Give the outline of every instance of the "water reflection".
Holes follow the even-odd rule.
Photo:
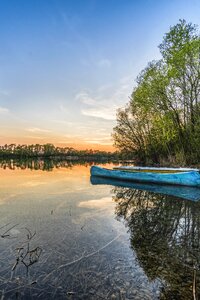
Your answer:
[[[5,299],[90,299],[133,299],[134,295],[143,299],[157,299],[154,297],[158,285],[149,283],[141,268],[137,264],[129,246],[129,237],[123,224],[115,219],[114,209],[115,204],[110,193],[110,187],[100,186],[91,186],[90,181],[90,168],[85,164],[73,166],[73,168],[54,168],[52,172],[48,172],[16,169],[14,171],[9,169],[0,169],[1,180],[0,185],[0,228],[2,227],[0,234],[4,236],[0,241],[0,298]],[[28,246],[27,235],[32,238]]]
[[[0,159],[0,168],[13,170],[20,169],[40,170],[47,171],[53,171],[53,169],[64,168],[71,168],[74,166],[79,165],[90,166],[94,165],[94,161],[92,160],[84,161],[86,160],[81,160],[75,159],[77,160],[56,159],[39,159],[41,158],[34,159],[30,158],[32,159]],[[95,161],[95,165],[101,165],[99,164],[110,162],[106,160],[102,161],[98,160],[100,161]],[[118,165],[118,163],[115,164]]]
[[[167,195],[156,194],[146,190],[147,186],[134,186],[126,183],[121,187],[119,182],[109,182],[112,186],[106,185],[109,181],[93,182],[99,185],[90,185],[90,162],[83,165],[79,164],[67,168],[63,167],[54,168],[51,172],[43,172],[43,168],[38,170],[17,168],[13,171],[8,168],[0,170],[1,179],[0,190],[0,298],[5,299],[101,299],[132,299],[136,300],[179,299],[193,299],[193,295],[199,296],[199,220],[198,211],[200,202],[186,201]],[[185,196],[191,193],[190,188],[186,193],[182,191]]]
[[[200,295],[200,274],[199,270],[200,258],[200,217],[199,213],[200,207],[200,202],[194,202],[180,199],[176,199],[170,196],[152,193],[144,190],[140,190],[122,187],[115,187],[113,191],[116,204],[116,215],[119,220],[124,220],[130,234],[130,241],[132,249],[136,252],[139,263],[150,280],[159,279],[162,283],[162,288],[160,294],[160,299],[197,299]]]

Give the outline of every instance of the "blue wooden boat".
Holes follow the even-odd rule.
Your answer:
[[[200,200],[200,189],[196,187],[186,186],[163,185],[157,184],[143,183],[121,180],[101,177],[95,176],[91,176],[90,180],[92,185],[110,185],[110,186],[126,188],[131,189],[145,191],[163,195],[171,196],[183,199],[185,200],[198,201]]]
[[[131,167],[120,167],[113,169],[108,169],[96,166],[92,166],[90,171],[92,176],[98,176],[106,178],[110,178],[124,180],[129,181],[149,183],[162,184],[176,185],[191,186],[200,187],[200,174],[198,169],[187,169],[179,168],[181,169],[169,168],[153,168]]]

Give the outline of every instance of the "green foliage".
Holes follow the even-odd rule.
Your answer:
[[[198,148],[200,144],[200,37],[196,26],[189,23],[188,25],[185,20],[180,20],[178,24],[170,28],[170,31],[164,36],[163,41],[159,46],[162,56],[161,60],[151,62],[140,74],[137,79],[137,84],[133,91],[129,103],[125,109],[118,112],[117,117],[117,125],[114,129],[113,138],[118,149],[138,159],[143,162],[151,161],[155,163],[166,160],[180,163],[181,156],[181,163],[194,163],[200,160],[200,152]]]

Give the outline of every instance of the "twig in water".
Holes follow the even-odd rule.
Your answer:
[[[54,273],[54,272],[59,270],[63,268],[71,265],[80,261],[84,259],[86,259],[98,253],[107,247],[121,236],[121,234],[118,235],[113,239],[109,242],[97,250],[87,255],[84,255],[80,257],[75,260],[59,266],[57,269],[55,269],[47,275],[44,279],[44,280],[46,279]]]
[[[42,249],[39,247],[37,247],[31,250],[27,249],[27,251],[23,257],[22,255],[22,259],[21,262],[27,267],[31,266],[32,265],[37,262],[42,252]],[[27,260],[25,262],[25,258],[28,256]]]
[[[10,236],[10,234],[7,234],[8,232],[18,225],[20,224],[16,224],[14,225],[3,233],[1,236],[3,238]]]
[[[16,268],[19,262],[19,258],[17,258],[15,263],[12,268],[12,270],[13,272]]]
[[[28,231],[27,238],[29,241],[36,235],[36,231],[32,234],[30,230],[29,229],[25,227],[26,230]]]
[[[83,226],[82,224],[81,230],[83,230],[83,229],[86,225],[85,223]]]
[[[9,225],[10,223],[10,222],[6,224],[1,227],[0,228],[1,229]]]
[[[30,242],[32,238],[36,235],[36,232],[32,233],[29,229],[25,227],[25,230],[28,232],[27,237],[27,241],[23,243],[23,245],[15,249],[17,252],[16,261],[12,268],[12,271],[14,271],[19,263],[22,263],[27,269],[28,272],[28,267],[32,265],[38,261],[42,251],[43,250],[39,247],[37,247],[31,250],[30,249]],[[12,229],[14,226],[11,228]],[[10,229],[7,231],[8,232]],[[4,234],[5,235],[6,231]]]
[[[23,247],[16,247],[18,248],[14,249],[18,251],[18,253],[25,248]]]

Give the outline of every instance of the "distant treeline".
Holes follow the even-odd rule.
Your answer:
[[[164,37],[162,42],[159,47],[162,58],[158,61],[150,62],[137,78],[137,82],[126,108],[118,110],[117,121],[117,125],[114,129],[113,137],[117,148],[125,155],[144,163],[162,163],[167,162],[171,164],[196,164],[200,162],[200,36],[196,25],[188,23],[184,20],[180,20],[178,24],[170,28],[170,30]]]
[[[57,147],[52,144],[48,143],[43,145],[38,144],[26,145],[6,144],[0,147],[0,158],[35,158],[39,157],[44,158],[51,158],[56,157],[74,160],[81,159],[98,159],[102,160],[103,159],[110,160],[119,158],[119,152],[110,152],[88,149],[90,150],[77,150],[73,148],[69,147]]]

